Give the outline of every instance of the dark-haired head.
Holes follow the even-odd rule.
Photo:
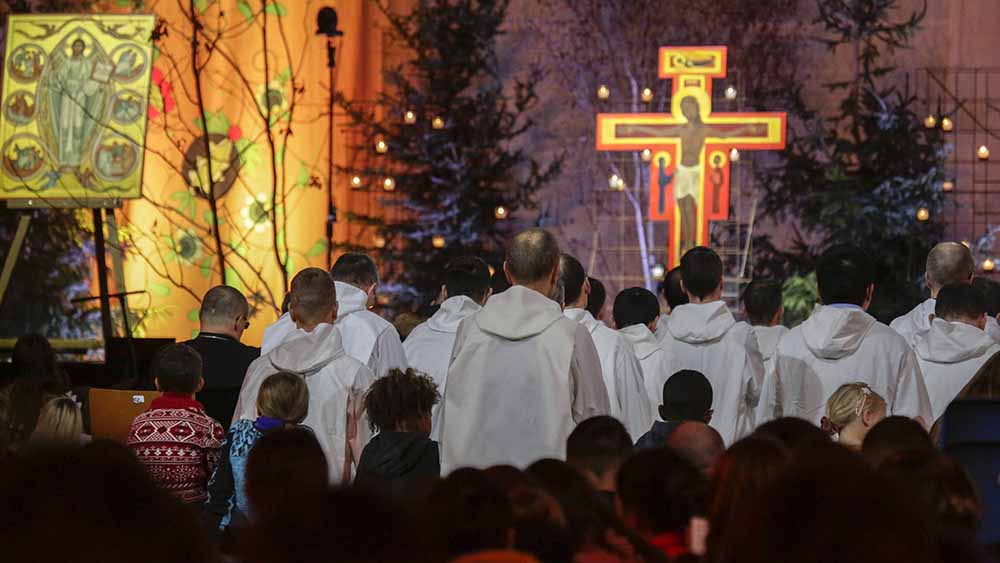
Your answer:
[[[329,474],[326,456],[312,431],[304,427],[276,430],[264,434],[254,445],[248,457],[246,472],[246,492],[249,503],[255,514],[272,513],[297,502],[304,497],[325,491],[329,482]]]
[[[970,284],[966,283],[945,285],[938,292],[935,307],[935,316],[951,322],[959,322],[972,325],[984,329],[987,306],[986,299],[982,292]]]
[[[865,437],[862,447],[863,455],[876,465],[886,458],[895,453],[908,450],[934,451],[935,447],[928,433],[920,423],[907,417],[899,416],[888,416],[875,425]]]
[[[372,431],[387,431],[430,432],[432,408],[441,400],[437,386],[429,376],[411,368],[404,370],[395,367],[385,376],[376,380],[370,387],[365,397],[365,408]]]
[[[560,269],[560,275],[563,282],[564,292],[564,299],[567,307],[580,307],[584,306],[589,294],[589,286],[587,276],[583,266],[576,258],[564,252],[561,256]]]
[[[988,315],[995,318],[1000,312],[1000,284],[984,277],[975,277],[971,284],[980,291],[985,297],[987,306],[986,310]]]
[[[485,303],[491,292],[491,276],[489,267],[484,260],[474,256],[463,256],[450,261],[445,269],[445,276],[444,287],[448,297],[465,296],[481,304]]]
[[[602,320],[602,316],[606,301],[606,290],[604,284],[599,280],[590,276],[588,280],[591,290],[588,299],[586,309],[595,319]]]
[[[655,448],[640,451],[624,463],[618,473],[618,497],[626,523],[647,538],[667,532],[680,532],[687,528],[692,517],[705,514],[707,491],[707,483],[701,473],[683,457],[667,448]]]
[[[5,398],[8,405],[6,426],[1,432],[5,435],[8,448],[17,449],[26,443],[34,430],[42,407],[49,396],[65,394],[70,388],[68,377],[58,366],[53,348],[45,337],[37,334],[26,334],[17,339],[12,356],[14,377],[9,393]],[[0,388],[8,382],[0,381]]]
[[[742,300],[750,323],[755,326],[772,326],[780,324],[783,310],[782,299],[782,284],[775,280],[758,280],[754,279],[744,290]]]
[[[425,504],[426,517],[434,530],[433,535],[436,541],[444,547],[448,560],[463,554],[486,550],[510,548],[513,544],[514,515],[512,504],[505,491],[492,481],[480,470],[466,468],[454,471],[434,487]]]
[[[706,247],[695,247],[684,254],[680,265],[683,287],[689,298],[704,301],[721,295],[723,276],[723,266],[720,256],[713,250]]]
[[[164,392],[187,394],[193,394],[199,391],[204,383],[202,372],[202,359],[199,353],[193,348],[184,344],[171,344],[161,348],[155,355],[151,365],[151,370],[157,390]]]
[[[613,315],[616,326],[621,329],[640,324],[652,327],[659,315],[659,303],[655,295],[647,289],[642,287],[632,287],[622,291],[616,296],[613,309]]]
[[[604,415],[590,418],[580,423],[569,435],[566,448],[567,462],[585,474],[599,490],[613,490],[617,469],[633,451],[633,442],[623,424],[616,418]]]
[[[659,409],[659,414],[662,420],[672,422],[692,421],[709,422],[712,414],[711,410],[714,394],[710,382],[702,373],[694,370],[681,370],[668,377],[663,386],[662,393],[662,403]]]
[[[818,290],[822,303],[826,305],[841,304],[849,304],[865,307],[869,304],[874,287],[873,264],[867,253],[856,246],[843,244],[830,247],[819,258],[816,269]]]
[[[367,254],[355,252],[349,252],[340,256],[332,267],[329,273],[333,280],[349,284],[370,294],[379,282],[379,275],[377,266],[372,258]]]
[[[689,303],[689,299],[682,283],[682,278],[681,267],[679,266],[670,270],[666,275],[660,287],[660,291],[670,310],[672,310],[681,305]]]
[[[782,417],[770,421],[760,426],[755,430],[754,434],[768,436],[781,443],[786,447],[793,450],[815,443],[830,443],[830,437],[822,429],[808,421],[797,417]]]

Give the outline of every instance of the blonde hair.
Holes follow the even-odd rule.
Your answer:
[[[866,383],[862,382],[846,383],[839,387],[827,401],[827,418],[837,432],[865,413],[870,412],[886,405],[885,400]]]
[[[82,414],[80,408],[74,400],[67,397],[61,396],[52,399],[45,403],[41,409],[35,429],[31,437],[32,442],[43,442],[49,444],[72,445],[80,445],[83,428]]]
[[[301,377],[295,374],[287,372],[278,372],[266,378],[261,385],[256,403],[258,414],[283,421],[286,427],[293,427],[302,423],[308,414],[309,398],[309,393],[307,385]]]

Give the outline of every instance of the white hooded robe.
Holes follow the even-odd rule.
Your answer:
[[[931,422],[931,409],[926,387],[915,354],[903,337],[856,306],[818,306],[806,321],[791,330],[778,345],[774,382],[768,382],[775,385],[776,411],[784,416],[800,417],[819,425],[825,413],[827,400],[843,383],[864,382],[886,400],[888,414],[922,418],[928,428]]]
[[[662,313],[657,320],[657,324],[655,332],[655,336],[658,341],[662,342],[666,336],[668,331],[667,329],[669,321],[670,315],[669,313]]]
[[[586,328],[564,316],[558,304],[535,290],[516,285],[502,293],[492,296],[481,311],[463,321],[459,327],[439,416],[442,475],[465,466],[483,468],[504,463],[523,468],[542,458],[564,459],[566,439],[577,423],[594,416],[608,414],[610,410],[596,349]]]
[[[980,368],[1000,350],[1000,345],[983,331],[974,326],[959,322],[950,322],[936,317],[927,331],[918,337],[915,343],[915,349],[920,368],[923,374],[930,400],[932,413],[927,425],[931,425],[943,415],[948,406],[977,373]]]
[[[927,332],[931,327],[930,315],[934,314],[936,305],[936,299],[931,298],[926,300],[918,305],[907,314],[897,318],[892,321],[889,326],[903,337],[912,346],[914,345],[917,337]]]
[[[665,350],[654,334],[646,325],[636,324],[619,330],[631,343],[642,370],[645,397],[649,404],[651,416],[646,432],[651,428],[653,422],[658,419],[658,408],[662,404],[663,394],[663,385],[672,373],[668,364]]]
[[[341,282],[335,282],[338,306],[338,318],[336,324],[341,331],[345,350],[352,357],[367,365],[377,377],[382,377],[392,368],[404,369],[408,366],[398,332],[393,325],[381,317],[367,309],[367,294],[354,286]],[[296,327],[289,314],[285,313],[280,318],[265,329],[260,354],[266,354],[280,344],[292,338],[297,338],[305,334]]]
[[[610,402],[610,414],[620,420],[634,440],[649,430],[653,420],[652,412],[649,408],[643,381],[642,368],[629,341],[622,335],[597,320],[586,309],[570,308],[564,310],[565,316],[583,325],[588,331],[593,340],[600,360],[602,375]]]
[[[256,360],[250,365],[240,393],[233,420],[255,420],[258,415],[256,404],[260,386],[268,376],[280,371],[291,372],[303,378],[309,390],[308,414],[303,423],[312,429],[327,458],[331,483],[337,484],[344,480],[344,470],[347,454],[348,426],[357,428],[356,434],[351,437],[352,465],[360,459],[361,451],[371,437],[366,416],[363,415],[363,396],[375,379],[373,373],[360,362],[346,354],[338,327],[328,324],[322,324],[311,332],[281,344]]]
[[[435,314],[423,323],[414,328],[403,344],[405,355],[411,367],[430,376],[438,386],[438,391],[443,394],[446,385],[449,363],[459,325],[463,320],[481,310],[481,306],[468,296],[457,296],[446,299]],[[438,412],[440,408],[440,403],[434,407],[432,414],[435,428],[438,423]]]
[[[759,426],[775,418],[774,406],[776,401],[775,397],[768,395],[773,392],[773,386],[768,386],[766,382],[774,379],[775,355],[779,341],[790,331],[787,327],[779,326],[751,326],[764,362],[765,376],[765,381],[756,417],[755,424]]]
[[[713,415],[710,425],[720,433],[728,446],[752,432],[756,426],[755,420],[764,376],[763,360],[751,327],[746,322],[737,322],[725,303],[721,301],[699,304],[691,303],[679,306],[671,312],[667,335],[662,342],[668,361],[670,375],[684,369],[696,370],[705,375],[713,389]]]

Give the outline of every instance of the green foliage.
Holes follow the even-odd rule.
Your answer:
[[[777,250],[767,241],[759,241],[758,250],[773,251],[757,265],[771,276],[805,272],[822,249],[836,243],[853,243],[869,251],[881,266],[877,294],[871,310],[879,319],[888,320],[918,302],[921,275],[927,251],[943,236],[941,187],[945,150],[939,131],[925,129],[914,111],[915,95],[896,86],[888,76],[894,68],[880,65],[881,56],[908,45],[924,16],[918,11],[899,21],[894,21],[898,0],[821,0],[817,22],[828,36],[822,40],[832,52],[842,47],[855,50],[854,74],[848,81],[827,85],[832,92],[842,96],[837,113],[827,120],[818,120],[812,112],[801,115],[805,132],[791,137],[781,165],[769,171],[765,180],[766,195],[763,202],[766,214],[781,222],[796,222],[800,229],[791,249]],[[921,222],[916,217],[920,207],[929,210],[930,220]]]
[[[347,178],[358,174],[370,189],[379,189],[387,175],[395,179],[395,193],[383,198],[393,220],[387,223],[380,216],[344,215],[340,219],[371,226],[388,241],[380,253],[382,261],[399,265],[385,275],[386,282],[403,303],[426,302],[438,292],[445,263],[456,256],[472,254],[498,265],[502,260],[503,241],[519,226],[512,219],[497,220],[493,210],[502,204],[512,215],[522,208],[534,208],[533,194],[559,173],[561,159],[543,166],[518,146],[519,139],[535,125],[527,113],[537,104],[536,86],[542,76],[536,69],[506,85],[499,77],[496,43],[508,6],[507,0],[467,0],[455,2],[419,0],[409,14],[397,15],[382,6],[396,40],[412,55],[406,63],[385,73],[386,91],[376,100],[384,117],[378,120],[370,104],[355,103],[338,94],[337,103],[350,117],[364,139],[357,148],[362,156],[358,165],[339,169]],[[376,155],[373,149],[378,138],[389,145],[388,154]],[[411,110],[417,117],[415,124],[404,123],[404,113]],[[434,237],[444,237],[444,249],[433,248]],[[433,118],[439,116],[445,121],[442,128],[433,127]]]

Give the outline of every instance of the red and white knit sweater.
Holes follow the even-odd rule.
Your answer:
[[[152,401],[148,410],[136,417],[129,431],[127,446],[145,466],[153,478],[174,495],[184,502],[195,503],[204,501],[207,496],[207,482],[217,465],[225,433],[221,425],[205,413],[201,404],[187,395],[172,393],[166,393]]]

